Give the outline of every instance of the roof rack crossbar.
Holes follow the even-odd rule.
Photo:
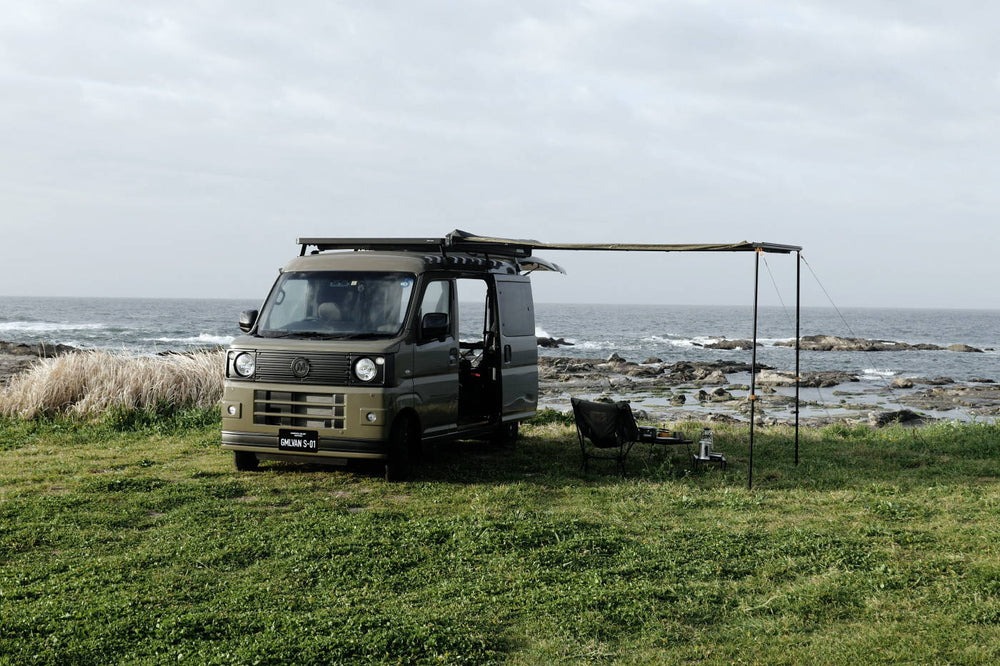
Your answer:
[[[446,254],[450,252],[463,252],[504,257],[528,257],[531,253],[532,245],[523,241],[509,241],[501,239],[468,239],[452,234],[442,238],[341,238],[307,237],[298,238],[296,242],[301,246],[301,255],[305,255],[309,247],[315,247],[317,251],[338,250],[372,250],[421,252],[436,251]]]

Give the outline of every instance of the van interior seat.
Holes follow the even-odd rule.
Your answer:
[[[342,314],[338,305],[332,302],[326,302],[319,305],[317,313],[320,319],[326,321],[331,322],[340,321],[342,318]]]

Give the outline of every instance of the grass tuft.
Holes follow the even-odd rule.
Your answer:
[[[31,419],[61,415],[95,418],[110,412],[112,419],[120,419],[122,414],[135,411],[159,414],[171,409],[202,408],[215,407],[222,395],[224,351],[208,351],[140,357],[103,351],[83,351],[40,360],[28,370],[15,376],[8,385],[0,389],[0,415]]]

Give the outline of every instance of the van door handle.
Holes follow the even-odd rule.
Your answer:
[[[449,351],[449,360],[448,362],[450,366],[456,365],[458,363],[459,353],[457,348],[450,348]]]
[[[511,363],[512,359],[512,349],[509,344],[504,346],[503,357],[503,363],[507,364]]]

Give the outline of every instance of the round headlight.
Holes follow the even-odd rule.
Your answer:
[[[369,358],[364,357],[355,362],[354,368],[354,372],[357,378],[362,381],[368,382],[376,378],[378,374],[376,362]]]
[[[255,373],[255,359],[253,354],[245,352],[236,355],[233,363],[233,367],[236,373],[242,377],[249,377]]]

